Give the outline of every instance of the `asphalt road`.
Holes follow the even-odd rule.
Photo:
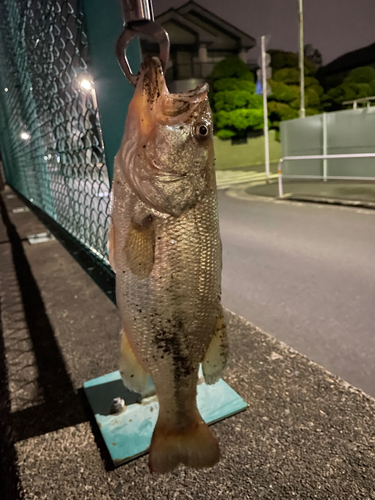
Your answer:
[[[223,305],[245,318],[337,375],[375,397],[375,211],[332,206],[260,200],[256,198],[247,200],[233,199],[222,192],[218,195],[224,260],[223,277]]]

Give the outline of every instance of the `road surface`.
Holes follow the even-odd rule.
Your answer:
[[[229,197],[223,192],[219,192],[219,207],[224,260],[223,275],[223,302],[225,306],[286,343],[350,383],[375,397],[375,211],[322,205],[272,201],[268,199],[241,200]]]

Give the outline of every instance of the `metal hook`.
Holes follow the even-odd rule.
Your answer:
[[[122,0],[123,14],[125,27],[124,31],[117,41],[116,48],[116,53],[118,61],[125,75],[130,83],[135,86],[137,82],[138,76],[132,73],[126,54],[126,49],[130,41],[139,34],[145,34],[155,38],[159,45],[159,57],[164,73],[168,62],[170,45],[168,33],[157,23],[154,20],[152,5],[151,0]]]

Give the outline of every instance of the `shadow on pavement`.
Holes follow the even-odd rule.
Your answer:
[[[8,235],[17,283],[12,284],[13,288],[17,286],[23,304],[14,304],[22,309],[26,325],[22,325],[18,319],[11,325],[16,330],[26,329],[30,340],[35,363],[34,367],[37,391],[34,397],[34,404],[23,408],[19,406],[11,415],[11,423],[13,428],[15,441],[18,441],[76,424],[87,420],[81,401],[73,386],[51,324],[47,315],[42,297],[26,256],[20,236],[10,219],[4,202],[0,196],[0,207],[2,219]],[[21,371],[15,380],[16,384],[25,384],[30,383]],[[22,340],[14,336],[14,344],[18,350],[22,350]],[[6,408],[10,409],[10,395],[4,392],[4,403]],[[14,368],[10,366],[7,359],[8,370]]]
[[[1,309],[0,311],[0,498],[10,500],[22,498],[17,464],[17,454],[14,445],[15,441],[11,423],[11,407],[8,378],[5,349],[1,319]]]

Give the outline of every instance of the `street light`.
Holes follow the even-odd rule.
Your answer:
[[[31,136],[30,135],[28,132],[23,131],[20,135],[21,139],[26,141],[26,140],[30,139]]]
[[[86,73],[86,75],[81,74],[80,78],[77,79],[77,82],[80,88],[84,91],[83,94],[89,95],[91,96],[94,108],[97,108],[97,104],[96,93],[93,80],[92,80],[90,75]]]
[[[79,83],[81,87],[82,88],[86,90],[91,90],[93,87],[92,83],[88,80],[89,79],[84,78]]]

